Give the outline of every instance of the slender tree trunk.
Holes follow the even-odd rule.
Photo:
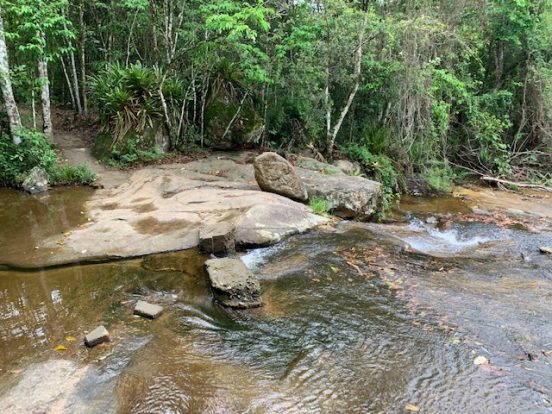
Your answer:
[[[51,117],[50,96],[49,89],[49,85],[47,64],[42,58],[38,63],[38,68],[39,80],[41,87],[41,100],[43,123],[43,131],[46,136],[51,139],[53,138],[53,131]]]
[[[10,77],[8,56],[2,15],[0,10],[0,79],[3,98],[9,121],[11,136],[14,144],[18,145],[21,143],[21,139],[18,134],[18,130],[21,126],[21,120],[14,96]]]
[[[329,143],[331,140],[331,104],[329,84],[330,84],[330,75],[329,58],[326,67],[326,79],[324,95],[324,101],[326,112],[326,135]]]
[[[64,60],[62,56],[60,56],[60,61],[62,66],[62,70],[68,87],[72,104],[74,111],[78,111],[77,106],[75,98],[75,94],[73,90],[73,86],[69,77],[66,66]]]
[[[330,137],[327,148],[328,155],[331,155],[333,151],[337,135],[347,114],[349,111],[360,85],[361,68],[363,52],[363,44],[368,18],[367,12],[364,16],[359,34],[358,45],[355,55],[354,84],[353,88],[343,109],[342,110],[337,122],[335,125]]]
[[[331,36],[329,23],[328,20],[328,12],[329,11],[325,10],[324,15],[325,23],[327,30],[325,42],[326,44],[326,58],[325,79],[324,102],[326,112],[325,116],[326,120],[326,130],[327,146],[331,139],[331,114],[332,108],[331,108],[330,85],[330,71],[331,57],[330,36]]]
[[[132,40],[134,29],[135,26],[138,13],[138,9],[134,14],[133,18],[128,37],[127,42],[126,53],[125,66],[128,66],[129,64],[130,59],[130,55]]]
[[[82,106],[82,110],[85,116],[88,111],[86,81],[86,26],[84,20],[84,0],[81,0],[79,7],[80,36],[80,52],[81,86]]]
[[[31,92],[32,96],[32,111],[33,129],[36,130],[37,128],[37,123],[36,110],[36,106],[35,91],[33,87]]]
[[[73,86],[75,93],[75,98],[77,106],[77,111],[79,114],[82,113],[82,109],[80,97],[79,88],[78,74],[76,64],[75,55],[73,51],[71,51],[70,54],[70,59],[73,81]]]
[[[502,82],[504,63],[504,42],[500,41],[497,46],[495,50],[495,92],[502,88]]]

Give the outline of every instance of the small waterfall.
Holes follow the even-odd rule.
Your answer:
[[[402,239],[414,249],[423,252],[437,252],[441,253],[456,252],[471,248],[492,240],[497,240],[497,235],[490,236],[486,235],[476,234],[472,231],[463,231],[459,228],[455,227],[448,229],[442,229],[426,223],[415,217],[410,217],[410,229],[416,232],[416,235],[406,237]]]

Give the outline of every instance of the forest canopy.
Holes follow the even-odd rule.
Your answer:
[[[73,109],[78,115],[96,117],[103,127],[94,144],[123,161],[150,156],[160,150],[188,152],[198,147],[228,149],[260,147],[288,151],[309,147],[328,158],[345,155],[361,163],[366,173],[383,180],[391,193],[405,185],[401,177],[423,175],[435,188],[445,188],[460,171],[552,183],[552,3],[548,0],[408,0],[345,1],[125,0],[0,0],[0,11],[3,22],[0,50],[5,126],[15,146],[20,139],[14,106],[41,107],[41,125],[35,127],[51,137],[50,104]]]

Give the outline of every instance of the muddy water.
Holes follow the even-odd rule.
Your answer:
[[[84,203],[93,195],[93,190],[81,187],[71,188],[62,188],[51,190],[47,194],[39,196],[31,196],[18,191],[0,187],[0,264],[12,263],[14,258],[27,257],[31,263],[38,242],[56,234],[63,233],[87,221],[84,211]]]
[[[0,412],[244,413],[403,413],[408,403],[427,413],[549,413],[548,400],[552,394],[551,327],[552,259],[537,252],[539,245],[552,244],[550,234],[503,227],[487,222],[457,223],[444,227],[427,220],[427,216],[462,212],[457,200],[442,202],[413,200],[401,203],[404,224],[382,225],[342,223],[335,232],[318,232],[293,238],[274,248],[257,250],[242,258],[261,277],[265,307],[247,311],[230,311],[213,304],[202,268],[203,257],[193,251],[158,256],[140,260],[27,272],[0,271]],[[132,316],[132,304],[139,298],[162,304],[167,310],[159,320],[148,321]],[[89,350],[82,346],[82,333],[102,323],[112,332],[112,342]],[[477,367],[472,361],[480,354],[491,360],[489,366]],[[50,231],[64,225],[53,212]]]

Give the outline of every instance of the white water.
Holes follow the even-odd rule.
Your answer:
[[[461,234],[457,228],[442,230],[436,227],[427,224],[416,218],[411,219],[410,228],[418,233],[417,235],[405,237],[403,240],[413,249],[422,252],[433,253],[444,253],[457,252],[471,248],[493,240],[499,240],[501,235],[497,234],[492,237],[473,234]]]
[[[257,269],[260,265],[264,264],[268,260],[270,256],[281,250],[286,243],[285,242],[276,245],[264,248],[259,248],[248,251],[247,253],[240,257],[242,261],[249,269],[253,270]]]

